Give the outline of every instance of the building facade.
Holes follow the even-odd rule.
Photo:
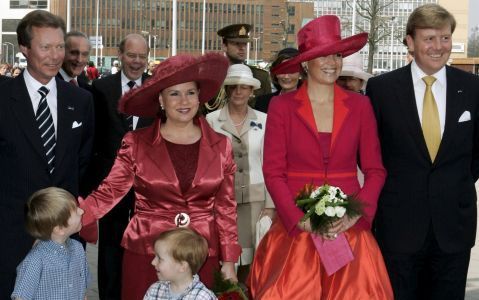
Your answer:
[[[117,47],[121,39],[130,32],[142,33],[149,42],[150,48],[150,60],[161,60],[171,55],[172,39],[172,0],[71,0],[71,29],[85,32],[90,38],[94,48],[92,52],[98,59],[99,65],[109,67],[117,56]],[[286,46],[294,45],[296,33],[301,26],[301,20],[305,17],[313,18],[313,3],[290,3],[285,0],[246,0],[242,1],[228,0],[208,0],[205,6],[205,51],[222,51],[222,39],[216,35],[217,30],[225,26],[236,23],[248,23],[253,25],[251,36],[253,40],[250,44],[249,59],[251,63],[257,63],[261,61],[268,61],[280,50]],[[203,14],[203,0],[198,0],[177,1],[177,53],[200,54],[202,50]],[[51,11],[66,18],[67,14],[66,0],[51,0]],[[98,9],[98,39],[96,38],[97,22],[97,7]],[[99,45],[97,51],[95,40]]]
[[[382,24],[379,29],[380,35],[384,36],[377,44],[377,48],[374,56],[373,69],[373,73],[379,73],[396,69],[408,63],[407,58],[407,49],[402,42],[405,35],[405,30],[408,18],[412,11],[419,6],[429,3],[438,3],[447,9],[455,16],[457,23],[456,29],[453,36],[453,48],[451,58],[462,58],[467,56],[467,37],[469,0],[379,0],[379,5],[384,6],[379,15],[379,22]],[[343,36],[349,36],[363,31],[370,32],[370,27],[369,20],[361,16],[361,12],[365,12],[360,6],[367,6],[366,2],[372,3],[372,0],[350,0],[346,1],[342,0],[301,0],[314,3],[315,16],[331,14],[339,16],[342,24]],[[369,47],[366,45],[361,51],[364,58],[364,64],[365,70],[368,63],[368,59]],[[356,10],[355,27],[353,30],[353,6],[356,2]]]

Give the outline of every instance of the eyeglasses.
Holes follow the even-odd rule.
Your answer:
[[[126,55],[128,58],[133,60],[137,58],[141,60],[146,60],[148,59],[148,55],[146,54],[139,54],[131,53],[127,52]]]

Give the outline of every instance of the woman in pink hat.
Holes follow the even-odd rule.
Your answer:
[[[392,299],[393,295],[385,266],[379,249],[370,229],[375,214],[377,200],[385,180],[386,173],[381,160],[381,154],[374,115],[369,100],[360,94],[345,91],[335,83],[341,71],[343,58],[361,49],[367,41],[367,34],[363,33],[341,40],[340,20],[335,16],[322,16],[308,23],[298,33],[299,55],[279,65],[272,70],[275,74],[289,73],[302,63],[307,69],[307,79],[297,91],[278,96],[269,106],[265,137],[263,170],[267,188],[273,199],[278,216],[257,249],[248,282],[254,299]],[[355,218],[344,217],[330,226],[328,232],[319,236],[313,232],[309,219],[305,222],[300,221],[304,214],[295,204],[294,200],[298,192],[307,184],[321,185],[325,183],[342,189],[346,194],[355,195],[364,205],[363,215]],[[357,179],[357,166],[359,162],[365,175],[365,183],[361,189]]]
[[[203,117],[197,117],[199,105],[212,98],[223,83],[229,63],[221,54],[207,54],[199,57],[181,55],[170,58],[156,68],[152,77],[139,88],[131,91],[120,100],[119,111],[128,115],[147,117],[161,116],[152,126],[127,133],[123,139],[122,144],[110,173],[96,190],[79,205],[84,209],[83,222],[87,229],[119,202],[132,186],[135,193],[135,208],[133,216],[123,236],[122,245],[125,249],[122,270],[122,299],[133,300],[142,299],[149,286],[157,280],[157,274],[151,263],[154,257],[153,242],[161,232],[176,227],[191,227],[207,239],[209,248],[208,259],[198,273],[200,278],[208,287],[212,286],[214,269],[221,269],[226,277],[236,281],[234,267],[242,248],[238,245],[236,203],[234,197],[234,175],[236,168],[233,158],[231,143],[227,137],[212,130]],[[89,241],[96,240],[93,232],[83,231],[82,235]]]

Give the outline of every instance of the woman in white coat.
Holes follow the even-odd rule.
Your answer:
[[[255,245],[260,242],[256,239],[257,231],[256,224],[261,219],[261,225],[270,223],[274,213],[274,205],[269,194],[266,189],[262,172],[263,150],[263,143],[266,121],[266,114],[248,107],[248,101],[253,95],[253,91],[260,88],[260,81],[254,78],[250,68],[243,64],[234,64],[229,67],[224,83],[228,103],[222,109],[210,113],[205,117],[214,130],[227,136],[232,140],[235,161],[237,165],[237,170],[235,174],[235,196],[237,201],[239,241],[243,249],[238,267],[238,279],[244,282],[253,258]],[[262,232],[262,227],[257,229]]]

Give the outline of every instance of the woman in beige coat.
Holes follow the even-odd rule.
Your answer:
[[[262,171],[263,151],[263,143],[266,120],[266,114],[248,107],[248,101],[254,90],[260,88],[260,81],[254,78],[249,67],[242,64],[230,65],[224,84],[228,102],[222,109],[210,113],[205,117],[214,130],[227,136],[232,140],[235,161],[237,165],[235,176],[235,197],[237,202],[239,241],[242,248],[242,254],[239,262],[238,277],[241,282],[246,278],[254,253],[254,248],[259,242],[256,231],[261,231],[264,235],[264,224],[269,228],[274,212],[274,205],[265,187]],[[261,228],[255,228],[258,221],[262,224]]]

